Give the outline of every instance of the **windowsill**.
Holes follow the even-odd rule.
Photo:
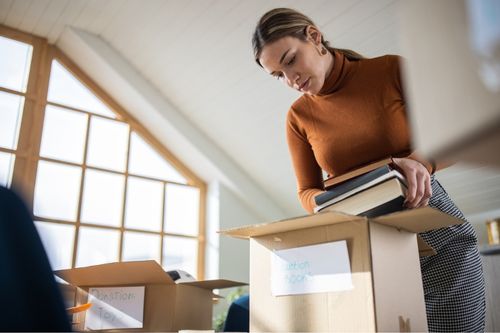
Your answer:
[[[500,244],[495,244],[497,245],[481,245],[479,248],[481,255],[485,256],[490,255],[500,254]]]

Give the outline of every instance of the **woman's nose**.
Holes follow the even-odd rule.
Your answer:
[[[289,86],[293,88],[298,82],[298,81],[300,77],[297,73],[287,73],[285,72],[284,74],[286,78],[286,81]]]

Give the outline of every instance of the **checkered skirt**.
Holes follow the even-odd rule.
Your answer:
[[[464,215],[453,202],[435,177],[431,176],[432,194],[429,202],[429,206],[466,221],[462,224],[425,232],[420,234],[423,239],[436,250],[437,254],[429,257],[423,257],[420,259],[429,332],[480,332],[485,330],[485,288],[481,260],[477,245],[477,240],[474,229],[465,219]]]

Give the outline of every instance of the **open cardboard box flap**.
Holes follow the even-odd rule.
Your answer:
[[[162,284],[176,284],[155,260],[149,260],[147,261],[119,262],[71,269],[55,271],[54,274],[71,284],[77,286],[85,287],[90,286],[95,287],[104,286],[127,285]]]
[[[324,226],[347,222],[365,220],[368,218],[361,216],[351,215],[339,212],[325,212],[272,222],[240,227],[217,232],[231,237],[248,239],[249,238],[302,229],[309,226]],[[405,230],[411,232],[417,233],[463,223],[463,221],[450,215],[430,207],[424,207],[394,213],[370,219],[370,221]]]
[[[175,283],[156,261],[152,260],[142,261],[123,262],[104,264],[79,268],[55,271],[55,274],[67,282],[75,286],[86,287],[116,286],[121,285],[133,285],[160,284],[175,285]],[[227,288],[246,285],[247,283],[233,281],[222,279],[210,280],[187,282],[178,283],[181,285],[186,285],[209,290]]]
[[[319,212],[319,213],[288,219],[265,223],[239,227],[221,231],[217,233],[237,238],[249,239],[249,238],[302,229],[309,226],[323,226],[352,221],[366,220],[366,217],[363,217],[336,212]]]
[[[367,217],[351,215],[339,212],[325,212],[272,222],[241,227],[220,231],[219,233],[232,237],[245,239],[301,229],[311,226],[324,226],[347,222],[360,221],[366,221]],[[430,207],[420,208],[402,211],[370,219],[371,222],[382,224],[414,233],[418,233],[462,223],[463,221],[450,215]],[[417,237],[419,252],[421,256],[425,256],[435,254],[435,251],[419,236]]]
[[[399,229],[402,229],[410,232],[419,233],[458,224],[462,224],[464,221],[433,208],[429,207],[423,207],[421,208],[407,210],[373,218],[372,221],[377,223],[395,227]]]
[[[221,279],[216,279],[214,280],[204,280],[202,281],[184,282],[178,284],[183,285],[187,285],[197,287],[204,289],[212,290],[215,289],[221,289],[239,286],[243,286],[248,284],[246,283],[238,282],[229,280]]]

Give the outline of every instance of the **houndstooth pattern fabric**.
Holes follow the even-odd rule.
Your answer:
[[[483,332],[485,327],[485,290],[481,259],[477,246],[477,240],[474,229],[465,219],[464,215],[453,202],[438,181],[432,176],[431,180],[432,190],[432,196],[429,202],[429,206],[466,221],[462,224],[425,232],[420,234],[423,239],[436,250],[437,254],[429,257],[422,257],[420,260],[429,332]]]

